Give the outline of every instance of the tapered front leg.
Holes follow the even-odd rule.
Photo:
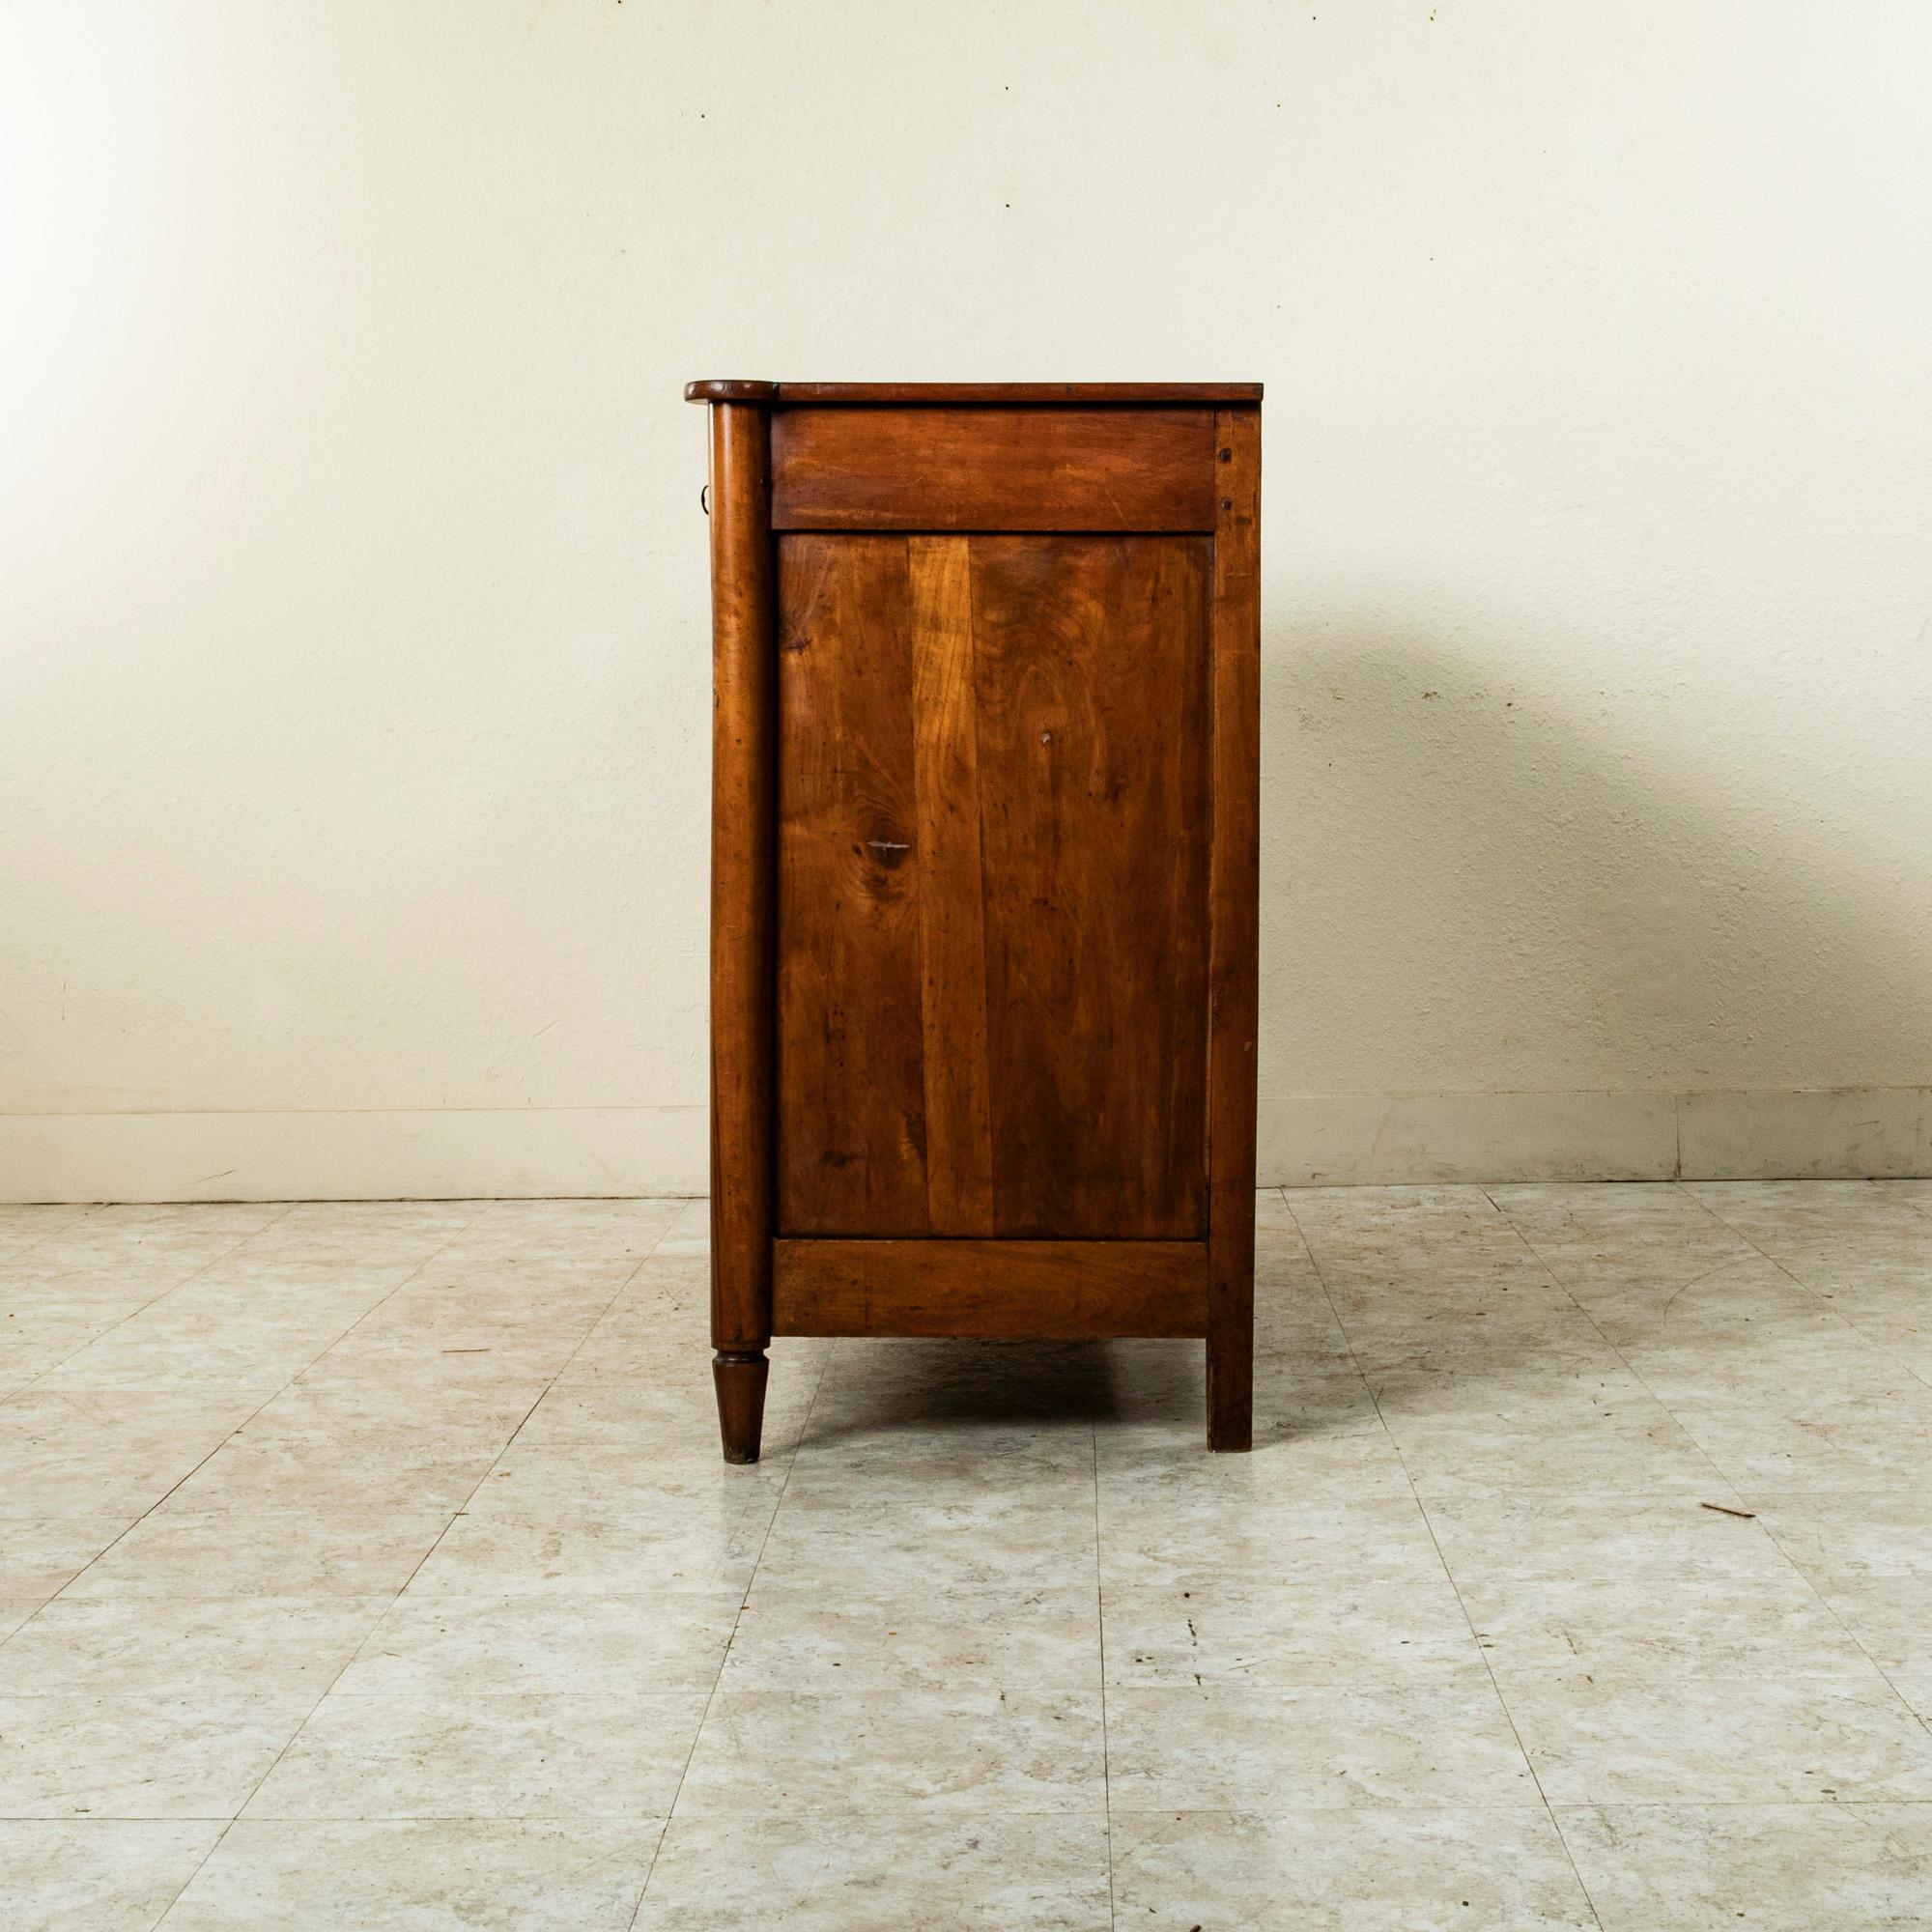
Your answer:
[[[776,653],[771,553],[768,411],[753,402],[724,402],[711,407],[710,490],[714,665],[711,952],[711,1325],[715,1383],[724,1459],[735,1464],[758,1459],[772,1324],[773,1180],[771,1160],[775,864]]]
[[[763,1352],[719,1352],[714,1357],[713,1368],[724,1457],[727,1463],[744,1464],[758,1462],[769,1364]]]

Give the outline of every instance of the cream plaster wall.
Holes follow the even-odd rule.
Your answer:
[[[701,413],[677,400],[687,376],[1262,378],[1267,383],[1264,1179],[1925,1171],[1932,1133],[1932,12],[1915,0],[1472,0],[1132,5],[614,0],[151,0],[0,13],[0,1193],[13,1198],[676,1190],[702,1184],[707,639]]]

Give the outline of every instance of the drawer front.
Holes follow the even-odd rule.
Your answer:
[[[772,524],[778,530],[1213,531],[1217,513],[1213,412],[1203,409],[1129,409],[827,407],[778,410],[772,421]]]
[[[778,537],[777,1230],[781,1236],[1193,1239],[1206,1226],[1211,540],[1198,535],[895,535],[794,532]]]

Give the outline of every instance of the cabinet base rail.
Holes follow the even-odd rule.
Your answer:
[[[773,1243],[773,1329],[778,1335],[1037,1339],[1202,1337],[1208,1333],[1208,1258],[1205,1240],[1056,1240],[952,1238],[864,1239],[781,1238]]]

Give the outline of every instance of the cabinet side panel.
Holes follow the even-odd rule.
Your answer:
[[[1208,624],[1212,543],[1199,536],[974,536],[970,548],[985,924],[995,1218],[1002,1236],[1193,1238],[1205,1232],[1208,925]]]
[[[922,1013],[908,549],[905,537],[800,534],[778,539],[779,677],[778,1223],[781,1234],[911,1236],[928,1233]]]

